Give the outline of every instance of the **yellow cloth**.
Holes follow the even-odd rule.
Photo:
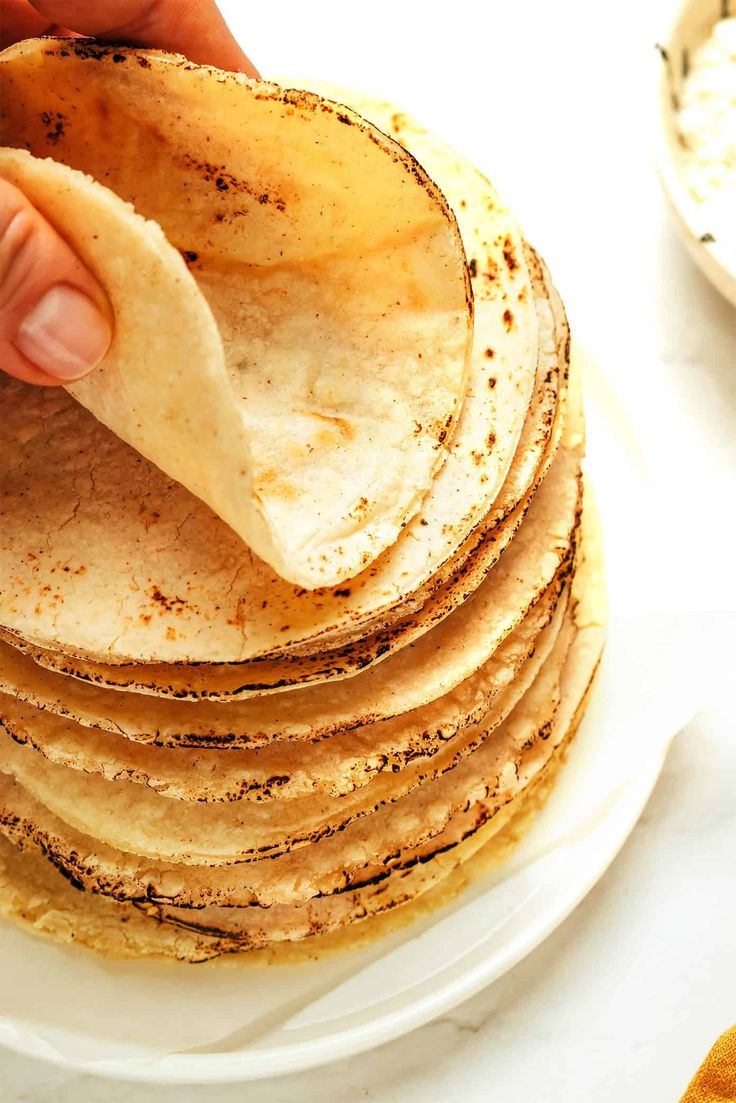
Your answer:
[[[736,1099],[736,1025],[719,1037],[682,1097],[681,1103],[734,1103]]]

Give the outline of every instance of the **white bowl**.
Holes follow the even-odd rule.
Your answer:
[[[732,304],[736,305],[736,266],[717,240],[717,228],[708,224],[708,215],[694,199],[685,185],[683,170],[683,149],[677,134],[676,116],[678,99],[692,50],[703,42],[716,22],[722,18],[736,15],[736,0],[684,0],[668,36],[658,44],[660,59],[658,119],[656,129],[656,156],[659,175],[682,238],[696,262],[710,281]]]

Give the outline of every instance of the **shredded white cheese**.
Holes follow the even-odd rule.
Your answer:
[[[701,208],[704,241],[711,237],[732,254],[736,266],[736,18],[727,18],[717,23],[706,41],[689,57],[689,69],[681,87],[677,117],[678,132],[683,148],[683,163],[686,186]]]

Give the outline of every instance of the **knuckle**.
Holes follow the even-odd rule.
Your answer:
[[[0,176],[0,237],[2,237],[9,226],[15,219],[17,215],[28,211],[30,205],[24,194],[14,185]]]

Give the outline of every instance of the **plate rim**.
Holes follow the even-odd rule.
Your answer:
[[[680,171],[674,150],[675,104],[673,100],[679,76],[673,67],[676,61],[680,64],[684,45],[689,41],[692,25],[698,26],[707,14],[707,24],[714,26],[722,17],[736,17],[736,3],[732,0],[725,0],[726,8],[716,0],[680,0],[665,36],[657,44],[655,107],[653,122],[654,157],[659,180],[679,236],[693,259],[707,279],[727,301],[736,307],[736,271],[718,241],[705,242],[702,237],[703,218],[698,204],[689,191]],[[730,4],[734,10],[727,10]]]
[[[669,744],[647,755],[646,764],[621,790],[620,799],[630,799],[630,808],[622,828],[609,846],[601,849],[599,860],[586,865],[582,876],[572,882],[537,919],[524,927],[504,948],[445,981],[439,988],[366,1022],[322,1037],[264,1049],[216,1054],[171,1054],[167,1056],[111,1058],[96,1062],[73,1062],[51,1048],[38,1052],[38,1040],[29,1027],[25,1035],[21,1026],[11,1026],[6,1035],[5,1024],[0,1022],[0,1046],[12,1052],[76,1074],[124,1082],[182,1086],[247,1082],[297,1074],[355,1056],[400,1038],[448,1012],[500,978],[538,947],[567,919],[608,870],[633,831],[663,769]],[[694,704],[679,724],[677,731],[686,726],[698,710]]]

